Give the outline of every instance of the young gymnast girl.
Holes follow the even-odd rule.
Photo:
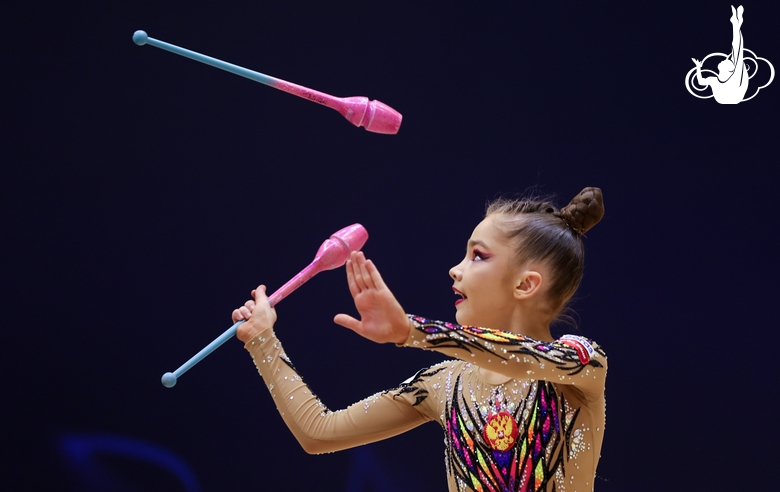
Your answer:
[[[583,234],[600,220],[604,212],[601,190],[588,187],[560,211],[544,201],[501,199],[489,205],[484,220],[477,225],[468,241],[465,258],[449,272],[455,284],[457,325],[406,314],[382,279],[375,265],[362,254],[353,252],[346,265],[348,284],[361,320],[340,313],[333,321],[375,342],[437,351],[454,358],[422,370],[398,387],[373,395],[340,411],[332,412],[305,385],[273,331],[277,313],[268,303],[264,285],[251,292],[254,298],[233,312],[233,320],[249,320],[238,328],[238,336],[251,354],[287,426],[308,453],[332,452],[392,437],[429,421],[438,421],[444,429],[449,491],[538,491],[577,492],[592,491],[605,427],[604,391],[607,363],[603,350],[591,340],[570,334],[554,340],[549,329],[577,288],[583,275]]]

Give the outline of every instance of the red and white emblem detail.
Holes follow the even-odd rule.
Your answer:
[[[565,335],[560,337],[558,341],[563,344],[575,349],[581,364],[584,365],[588,364],[595,351],[589,341],[583,337],[572,335]]]

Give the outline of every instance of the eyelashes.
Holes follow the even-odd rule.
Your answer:
[[[483,261],[489,258],[490,256],[485,254],[480,251],[476,249],[475,248],[472,252],[472,261]]]

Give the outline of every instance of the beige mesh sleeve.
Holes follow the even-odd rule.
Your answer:
[[[259,372],[263,378],[282,418],[306,452],[316,454],[341,450],[385,439],[404,432],[430,420],[422,411],[426,407],[419,404],[420,391],[400,391],[401,387],[370,396],[342,410],[331,411],[313,393],[294,368],[273,331],[269,331],[249,341],[245,346],[252,356]]]

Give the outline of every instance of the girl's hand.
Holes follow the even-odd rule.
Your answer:
[[[255,306],[255,302],[253,299],[249,299],[244,305],[239,308],[234,310],[231,317],[234,324],[239,321],[249,319],[253,310]],[[252,290],[250,295],[254,297],[256,291]]]
[[[252,291],[254,300],[247,301],[243,307],[234,310],[232,318],[235,322],[248,318],[247,322],[240,325],[237,329],[237,338],[245,343],[263,332],[271,330],[277,318],[275,310],[269,303],[266,294],[266,289],[264,285],[260,285],[257,289]]]
[[[692,58],[693,61],[697,68],[702,66],[702,62],[694,58]]]
[[[362,336],[378,343],[403,343],[407,340],[411,327],[411,323],[403,309],[383,281],[377,269],[371,261],[365,259],[363,252],[352,252],[346,264],[347,277],[350,291],[361,319],[359,320],[345,314],[337,314],[334,319],[335,323],[352,330]]]

